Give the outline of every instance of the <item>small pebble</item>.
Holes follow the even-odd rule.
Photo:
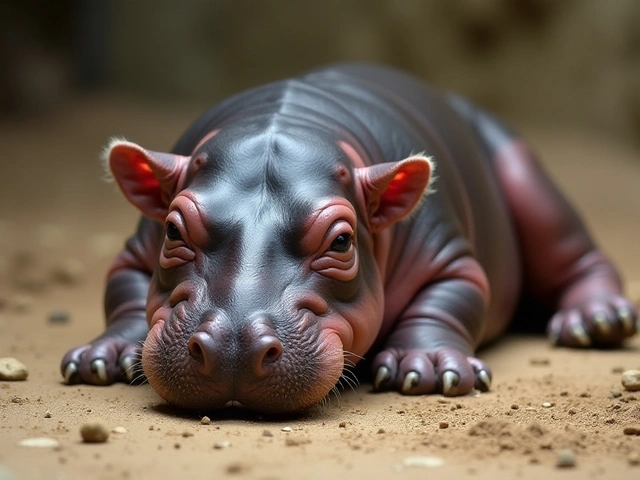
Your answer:
[[[76,259],[69,259],[53,267],[51,273],[53,280],[61,284],[70,285],[77,285],[82,279],[86,270],[83,264]]]
[[[38,437],[34,438],[30,438],[22,440],[18,443],[19,446],[28,447],[47,448],[51,448],[59,446],[59,442],[56,439],[47,437]]]
[[[67,311],[63,310],[55,310],[50,312],[48,316],[48,322],[54,324],[63,324],[68,323],[70,319],[70,315]]]
[[[546,357],[534,357],[529,359],[529,361],[531,365],[538,366],[548,366],[550,363],[550,359]]]
[[[610,391],[610,398],[614,399],[622,396],[622,394],[619,390],[615,389],[614,389]]]
[[[626,427],[623,429],[623,433],[626,435],[630,435],[631,436],[635,435],[636,436],[640,436],[640,427]]]
[[[512,404],[511,407],[512,410],[518,410],[519,408],[520,407],[516,404]]]
[[[44,418],[52,418],[52,415],[50,411],[48,410],[47,409],[44,415]]]
[[[347,422],[343,421],[339,423],[339,428],[346,428],[346,423]]]
[[[103,443],[107,441],[109,437],[109,430],[104,422],[96,419],[85,422],[81,427],[80,432],[82,438],[84,442],[89,443]]]
[[[233,475],[242,473],[247,472],[250,470],[250,466],[239,462],[235,462],[230,464],[226,467],[226,472],[229,474],[233,474]]]
[[[262,433],[262,436],[267,437],[273,437],[273,433],[269,430],[265,429]]]
[[[185,431],[181,434],[183,438],[188,438],[194,436],[193,432]]]
[[[218,450],[223,449],[229,448],[231,446],[231,442],[229,441],[220,441],[215,443],[214,442],[213,448]]]
[[[28,370],[26,366],[16,359],[11,357],[0,358],[0,380],[13,381],[21,381],[27,379],[28,375]]]
[[[34,302],[33,298],[31,296],[24,294],[16,295],[13,300],[13,307],[17,313],[28,313],[32,309]]]
[[[627,370],[622,373],[621,382],[624,387],[627,391],[640,391],[640,370]]]
[[[550,408],[554,406],[554,403],[548,402],[544,402],[543,404],[542,402],[542,407],[545,408]]]
[[[631,452],[633,453],[630,453],[627,460],[628,460],[629,465],[633,466],[637,466],[640,465],[640,453],[635,452]]]
[[[210,425],[211,421],[211,419],[207,416],[203,416],[200,421],[200,424],[205,425]]]
[[[611,372],[615,374],[620,374],[624,372],[625,368],[621,366],[613,366]]]
[[[128,432],[126,428],[122,426],[117,426],[112,429],[113,434],[114,433],[119,434],[124,434]]]
[[[281,431],[286,432],[291,432],[292,430],[292,428],[290,427],[283,427],[281,430]]]
[[[440,423],[439,421],[439,429],[447,429],[449,427],[449,423],[445,421],[441,421]]]
[[[382,428],[379,428],[377,432],[377,434],[384,434],[385,432],[386,431]]]
[[[575,466],[576,462],[575,456],[574,452],[570,449],[560,450],[557,454],[557,459],[556,466],[559,468],[570,468]]]
[[[434,468],[443,466],[445,462],[442,458],[438,457],[420,456],[411,456],[413,457],[408,457],[403,460],[403,465],[407,467],[411,467]]]

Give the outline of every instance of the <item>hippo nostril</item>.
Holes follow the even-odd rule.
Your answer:
[[[208,333],[202,332],[195,332],[189,340],[187,345],[190,357],[196,362],[196,368],[206,375],[208,375],[212,373],[215,367],[216,361],[216,350],[214,340]]]
[[[281,357],[283,350],[282,344],[278,338],[270,335],[266,335],[257,340],[254,352],[254,367],[257,374],[262,375],[266,373],[265,368],[274,363]]]
[[[267,350],[267,351],[264,356],[263,362],[273,362],[277,360],[280,357],[281,353],[281,349],[280,349],[276,347],[272,347]]]
[[[200,363],[204,363],[204,353],[200,344],[196,339],[192,337],[188,343],[188,348],[190,356]]]

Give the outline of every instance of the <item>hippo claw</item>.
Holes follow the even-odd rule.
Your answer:
[[[379,390],[382,384],[387,381],[391,378],[391,371],[385,366],[381,366],[378,370],[374,382],[374,389]]]
[[[79,378],[78,373],[78,365],[74,362],[69,362],[66,366],[64,370],[64,382],[69,385],[76,383],[78,383]]]
[[[406,374],[403,384],[401,392],[402,391],[403,394],[407,394],[411,392],[419,383],[420,379],[420,375],[415,371],[411,371]]]
[[[477,374],[476,388],[481,391],[486,392],[490,390],[492,380],[489,372],[485,370],[480,370]]]
[[[452,371],[445,371],[442,375],[443,394],[446,396],[452,396],[456,395],[456,391],[460,381],[460,378],[458,374]]]
[[[101,383],[106,383],[108,379],[107,375],[106,364],[103,359],[97,359],[92,362],[91,366],[91,370],[96,376]]]

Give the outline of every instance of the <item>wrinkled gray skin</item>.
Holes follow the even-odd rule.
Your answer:
[[[144,213],[138,228],[110,269],[105,299],[107,329],[98,339],[67,352],[61,365],[67,383],[107,384],[133,378],[140,341],[144,373],[155,390],[171,404],[203,410],[238,405],[265,412],[294,412],[318,403],[333,389],[347,367],[366,357],[371,359],[375,389],[414,394],[460,395],[490,388],[491,370],[473,355],[477,347],[503,333],[523,293],[555,312],[547,329],[552,342],[564,346],[616,345],[636,332],[636,309],[622,296],[619,278],[612,265],[595,246],[578,217],[542,171],[530,149],[499,122],[457,97],[439,95],[413,78],[394,70],[362,65],[342,65],[243,92],[208,111],[190,127],[170,153],[153,152],[127,141],[113,141],[105,152],[108,165],[126,197]]]

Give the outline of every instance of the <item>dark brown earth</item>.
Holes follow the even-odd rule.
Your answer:
[[[156,150],[167,149],[197,112],[128,105],[117,98],[78,100],[46,119],[0,123],[0,143],[3,157],[0,164],[0,357],[16,357],[30,368],[28,381],[0,383],[0,479],[179,478],[299,479],[304,478],[490,478],[495,479],[640,478],[640,436],[624,434],[624,428],[640,428],[640,393],[625,392],[620,383],[621,369],[640,368],[640,338],[636,338],[623,350],[595,351],[553,349],[539,336],[510,336],[480,354],[494,371],[494,386],[490,393],[447,399],[440,396],[404,397],[394,393],[372,394],[367,383],[354,391],[349,390],[301,418],[267,420],[254,417],[211,417],[210,425],[201,425],[199,415],[170,411],[147,385],[102,387],[62,385],[58,362],[66,350],[97,335],[102,329],[101,300],[104,276],[110,260],[134,225],[137,216],[110,184],[104,184],[97,154],[109,135],[122,135]],[[590,132],[531,127],[523,131],[542,153],[546,165],[584,215],[599,242],[621,266],[634,302],[640,300],[640,164],[637,151]],[[79,431],[84,421],[101,418],[109,428],[125,427],[127,433],[112,433],[106,443],[84,444]],[[48,436],[60,442],[56,448],[30,448],[17,445],[22,439]],[[556,468],[558,452],[570,448],[575,456],[575,467]],[[439,466],[423,466],[425,456],[443,463]],[[60,278],[59,269],[71,270],[71,278]],[[11,470],[16,477],[3,476],[3,468]]]

